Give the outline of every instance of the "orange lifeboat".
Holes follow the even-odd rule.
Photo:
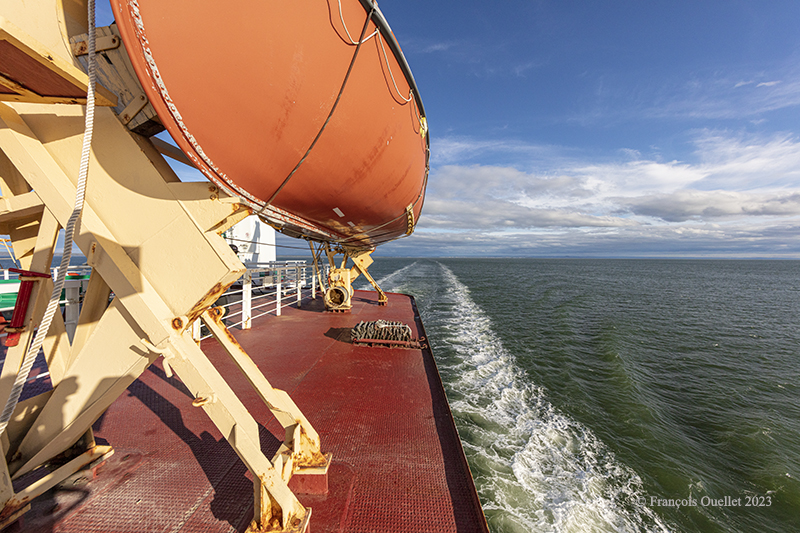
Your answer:
[[[249,203],[263,218],[289,235],[339,243],[352,248],[367,248],[411,233],[421,212],[428,172],[429,144],[424,109],[411,71],[382,13],[372,0],[329,0],[303,3],[251,0],[228,3],[212,0],[197,0],[189,4],[159,0],[111,0],[122,37],[140,81],[157,114],[177,144],[209,180]]]

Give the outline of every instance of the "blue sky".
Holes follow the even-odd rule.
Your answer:
[[[381,247],[378,255],[425,256],[592,256],[800,257],[800,5],[797,1],[509,1],[505,2],[381,0],[380,6],[406,54],[425,102],[432,142],[432,165],[426,205],[415,235]]]
[[[617,2],[516,1],[501,3],[396,1],[379,2],[406,54],[425,102],[432,138],[432,167],[426,207],[415,235],[384,247],[384,255],[434,255],[800,257],[800,3],[796,2],[679,2],[635,1]]]

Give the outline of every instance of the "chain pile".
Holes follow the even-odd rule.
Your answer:
[[[362,321],[351,329],[351,342],[359,342],[367,339],[408,342],[412,341],[412,332],[409,326],[400,322],[379,320],[367,322]]]

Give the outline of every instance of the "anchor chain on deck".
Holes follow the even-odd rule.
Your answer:
[[[413,338],[412,334],[412,330],[410,326],[401,322],[379,320],[368,322],[362,321],[351,329],[351,342],[355,344],[371,346],[378,345],[382,346],[421,349],[425,347],[423,343],[424,337],[417,339]]]
[[[362,321],[351,330],[351,340],[355,342],[366,339],[399,341],[408,342],[412,340],[412,335],[411,328],[407,325],[400,322],[379,320],[370,322]]]

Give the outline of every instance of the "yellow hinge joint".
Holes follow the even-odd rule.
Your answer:
[[[414,232],[415,224],[415,219],[413,211],[413,204],[409,204],[406,209],[407,225],[407,230],[405,235],[409,235]]]

